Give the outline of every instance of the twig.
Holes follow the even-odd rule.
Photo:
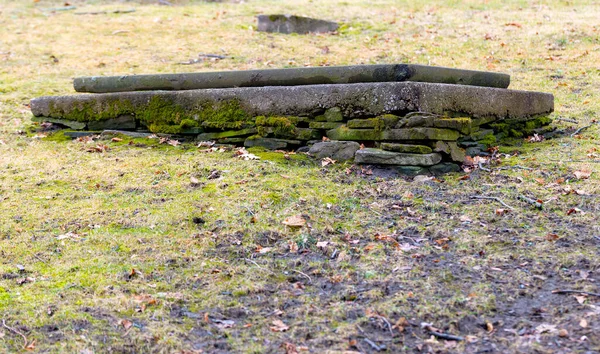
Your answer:
[[[14,333],[19,335],[23,338],[24,342],[24,344],[23,348],[26,349],[28,345],[28,340],[26,336],[22,333],[14,328],[8,326],[5,321],[6,320],[2,319],[2,326]]]
[[[170,2],[165,0],[159,0],[158,3],[160,5],[170,6],[174,6],[173,3]]]
[[[213,58],[218,59],[227,59],[228,57],[229,56],[215,54],[211,54],[199,53],[198,56],[199,57]]]
[[[452,334],[447,334],[434,331],[429,329],[428,332],[436,337],[443,339],[457,341],[463,341],[464,339],[463,337],[451,335]]]
[[[479,170],[480,169],[484,171],[491,172],[491,169],[483,167],[482,163],[480,160],[478,163]]]
[[[537,200],[532,199],[527,197],[523,195],[521,195],[520,194],[519,199],[524,201],[528,203],[529,204],[534,205],[536,208],[541,210],[543,207],[543,203]]]
[[[77,12],[73,14],[77,15],[90,15],[109,14],[116,14],[131,13],[137,11],[134,9],[130,9],[126,10],[122,10],[106,11],[102,11],[82,12]]]
[[[502,170],[515,169],[532,170],[532,168],[526,167],[519,165],[516,165],[512,166],[504,166],[497,169]]]
[[[580,128],[575,131],[575,132],[570,135],[572,137],[573,137],[581,132],[586,129],[598,123],[592,123],[588,125]]]
[[[375,350],[379,352],[380,351],[384,349],[372,341],[368,338],[363,338],[364,341],[368,344]]]
[[[264,271],[266,271],[272,274],[274,274],[273,272],[268,269],[265,268],[260,266],[258,263],[250,259],[246,258],[245,257],[245,261],[249,262],[253,264],[259,268],[260,269]]]
[[[379,315],[376,316],[378,317],[384,321],[387,325],[389,330],[392,337],[394,336],[392,327],[390,323],[387,319],[386,317]]]
[[[294,270],[291,270],[302,275],[306,277],[309,281],[309,283],[312,283],[312,281],[311,277],[304,273],[300,271],[292,269]]]
[[[579,294],[591,296],[600,297],[600,293],[594,293],[582,291],[574,290],[553,290],[552,293],[555,294]]]
[[[514,208],[508,205],[503,201],[499,198],[495,197],[481,196],[470,196],[471,199],[478,199],[493,200],[498,202],[504,206],[512,210],[516,210]]]
[[[557,117],[559,118],[554,118],[554,120],[563,121],[571,123],[575,123],[575,124],[579,123],[578,121],[570,119],[564,118],[563,118]]]

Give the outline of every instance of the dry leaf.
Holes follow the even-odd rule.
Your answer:
[[[129,320],[125,319],[122,320],[118,323],[126,330],[130,329],[133,325],[133,322]]]
[[[585,295],[573,295],[573,297],[575,297],[579,304],[583,304],[587,298]]]
[[[113,142],[120,142],[124,140],[122,138],[114,137],[110,140]]]
[[[536,327],[536,331],[538,334],[542,334],[547,332],[549,333],[553,333],[557,331],[557,327],[556,325],[546,324],[541,324]]]
[[[317,242],[316,245],[317,248],[323,248],[328,247],[326,246],[330,243],[327,241],[319,241],[321,242]]]
[[[574,172],[575,177],[578,179],[586,179],[590,177],[592,173],[590,169],[585,168],[581,170],[579,170]]]
[[[168,140],[167,142],[168,144],[173,146],[177,146],[181,144],[178,140]]]
[[[290,328],[284,322],[278,319],[272,322],[273,326],[270,327],[271,331],[278,332],[283,332],[288,330]]]
[[[559,236],[557,234],[549,233],[545,236],[545,239],[548,241],[555,241],[559,239]]]
[[[285,225],[291,227],[302,227],[306,224],[306,220],[300,215],[296,215],[286,218],[282,223]]]
[[[588,324],[587,320],[583,318],[579,323],[579,325],[583,328],[587,328]]]
[[[472,222],[472,218],[471,220],[467,215],[461,215],[459,218],[459,219],[461,222],[470,223]]]
[[[332,165],[336,163],[336,160],[334,160],[328,157],[324,158],[323,158],[321,162],[322,167],[324,167],[331,164]]]

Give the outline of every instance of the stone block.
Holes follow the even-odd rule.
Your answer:
[[[327,130],[334,129],[343,125],[343,123],[333,122],[310,122],[308,126],[312,129],[318,129]]]
[[[429,146],[419,145],[402,144],[394,143],[381,143],[379,147],[383,150],[395,152],[405,153],[422,154],[428,154],[434,151]]]
[[[309,153],[319,159],[329,157],[337,161],[344,161],[353,159],[356,151],[360,149],[360,145],[358,143],[351,141],[328,141],[326,142],[320,142],[315,144],[310,147]]]
[[[231,131],[208,133],[199,134],[195,140],[202,141],[214,140],[223,138],[236,137],[252,135],[257,133],[257,128],[250,128],[246,129]]]
[[[405,129],[394,129],[383,131],[381,135],[382,139],[380,140],[406,140],[410,141],[419,140],[435,140],[456,141],[460,135],[457,131],[447,129],[435,128],[407,128]]]
[[[415,154],[399,153],[370,148],[366,148],[357,151],[355,155],[355,162],[361,164],[401,165],[424,166],[432,166],[439,163],[442,159],[440,153],[420,154]]]
[[[131,115],[122,115],[112,119],[102,120],[92,120],[87,123],[88,129],[93,130],[134,130],[136,127],[136,123],[135,118]]]
[[[258,146],[263,147],[270,150],[276,150],[288,148],[290,145],[294,146],[298,146],[302,144],[302,141],[271,138],[256,138],[252,137],[248,138],[244,141],[244,147],[253,147]]]

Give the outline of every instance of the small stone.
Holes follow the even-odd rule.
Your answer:
[[[46,117],[33,117],[30,119],[34,122],[47,122],[61,125],[77,130],[82,130],[86,128],[86,123],[84,122],[79,122],[71,120],[65,119],[54,118]]]
[[[136,128],[136,124],[135,119],[132,115],[122,115],[116,118],[104,120],[93,120],[88,122],[87,126],[89,130],[132,130]]]
[[[328,130],[337,128],[343,125],[341,124],[343,123],[333,122],[309,122],[309,127],[313,129],[321,129]]]
[[[197,136],[196,140],[201,141],[215,140],[217,139],[231,137],[236,137],[255,134],[257,133],[257,129],[253,128],[248,128],[250,129],[245,129],[233,131],[228,131],[212,133],[204,133]]]
[[[370,148],[366,148],[357,151],[355,155],[355,162],[361,164],[374,164],[397,165],[428,166],[435,165],[441,161],[441,156],[439,153],[421,154],[415,154],[399,153]]]
[[[298,153],[308,153],[310,149],[310,146],[303,146],[299,148],[295,151]]]
[[[276,14],[271,15],[261,15],[257,16],[258,20],[258,32],[273,32],[286,34],[295,33],[301,34],[314,33],[325,33],[335,31],[339,27],[337,23],[313,18],[292,15]]]
[[[393,129],[384,131],[381,136],[383,140],[435,140],[456,141],[460,135],[457,131],[447,129],[435,128],[425,128],[419,127],[421,128]]]
[[[315,144],[310,147],[309,153],[317,158],[321,159],[327,157],[331,158],[337,161],[344,161],[353,159],[356,151],[360,149],[360,145],[358,143],[351,141],[328,141],[326,142],[320,142]]]
[[[463,162],[465,158],[465,151],[458,146],[456,142],[437,141],[435,145],[434,151],[439,152],[443,152],[449,155],[453,161],[459,162]]]
[[[301,145],[302,143],[296,140],[290,140],[270,138],[247,138],[244,142],[244,147],[251,147],[258,146],[263,147],[270,150],[275,150],[284,149],[291,145]]]
[[[453,172],[459,172],[461,169],[459,165],[455,163],[447,162],[443,162],[430,167],[429,166],[429,170],[432,174],[436,175],[440,175]]]
[[[427,154],[433,152],[433,151],[430,147],[422,145],[396,144],[398,143],[381,143],[380,148],[384,150],[389,151],[404,153]]]
[[[483,147],[475,146],[477,147],[468,147],[465,152],[465,154],[471,157],[478,156],[482,152],[485,147],[481,148]]]

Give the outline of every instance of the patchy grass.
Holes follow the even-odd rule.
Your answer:
[[[7,325],[0,328],[0,352],[22,351],[24,334],[30,348],[43,352],[168,352],[190,350],[213,352],[373,351],[384,344],[389,351],[462,352],[591,352],[600,351],[598,298],[553,294],[554,289],[573,289],[597,292],[599,231],[598,125],[590,127],[572,139],[569,134],[598,118],[600,85],[598,28],[599,6],[593,2],[460,1],[373,1],[253,1],[246,3],[187,2],[170,7],[131,2],[69,1],[77,10],[55,11],[55,1],[23,2],[0,0],[0,315]],[[392,62],[416,63],[508,72],[512,77],[511,88],[552,92],[556,98],[556,117],[578,120],[578,125],[556,120],[554,124],[567,133],[556,139],[501,148],[504,155],[492,173],[481,171],[448,175],[436,181],[414,182],[401,178],[382,178],[350,165],[320,167],[320,163],[301,156],[256,151],[261,161],[240,161],[229,152],[202,153],[192,145],[169,146],[147,139],[104,140],[87,143],[18,132],[31,124],[27,102],[34,96],[72,93],[71,79],[76,76]],[[260,13],[292,13],[343,21],[339,34],[298,36],[257,33],[254,16]],[[179,65],[200,53],[226,54],[232,58],[189,66]],[[430,337],[422,322],[468,340],[459,343]],[[308,223],[298,230],[284,225],[283,219],[302,214]],[[136,12],[120,14],[77,15],[73,12],[131,9]],[[497,197],[515,209],[509,212],[497,201],[470,199],[476,195]],[[542,211],[517,198],[522,195],[545,202]],[[101,154],[86,151],[99,143],[110,148]],[[575,171],[592,172],[588,179],[577,179]]]

